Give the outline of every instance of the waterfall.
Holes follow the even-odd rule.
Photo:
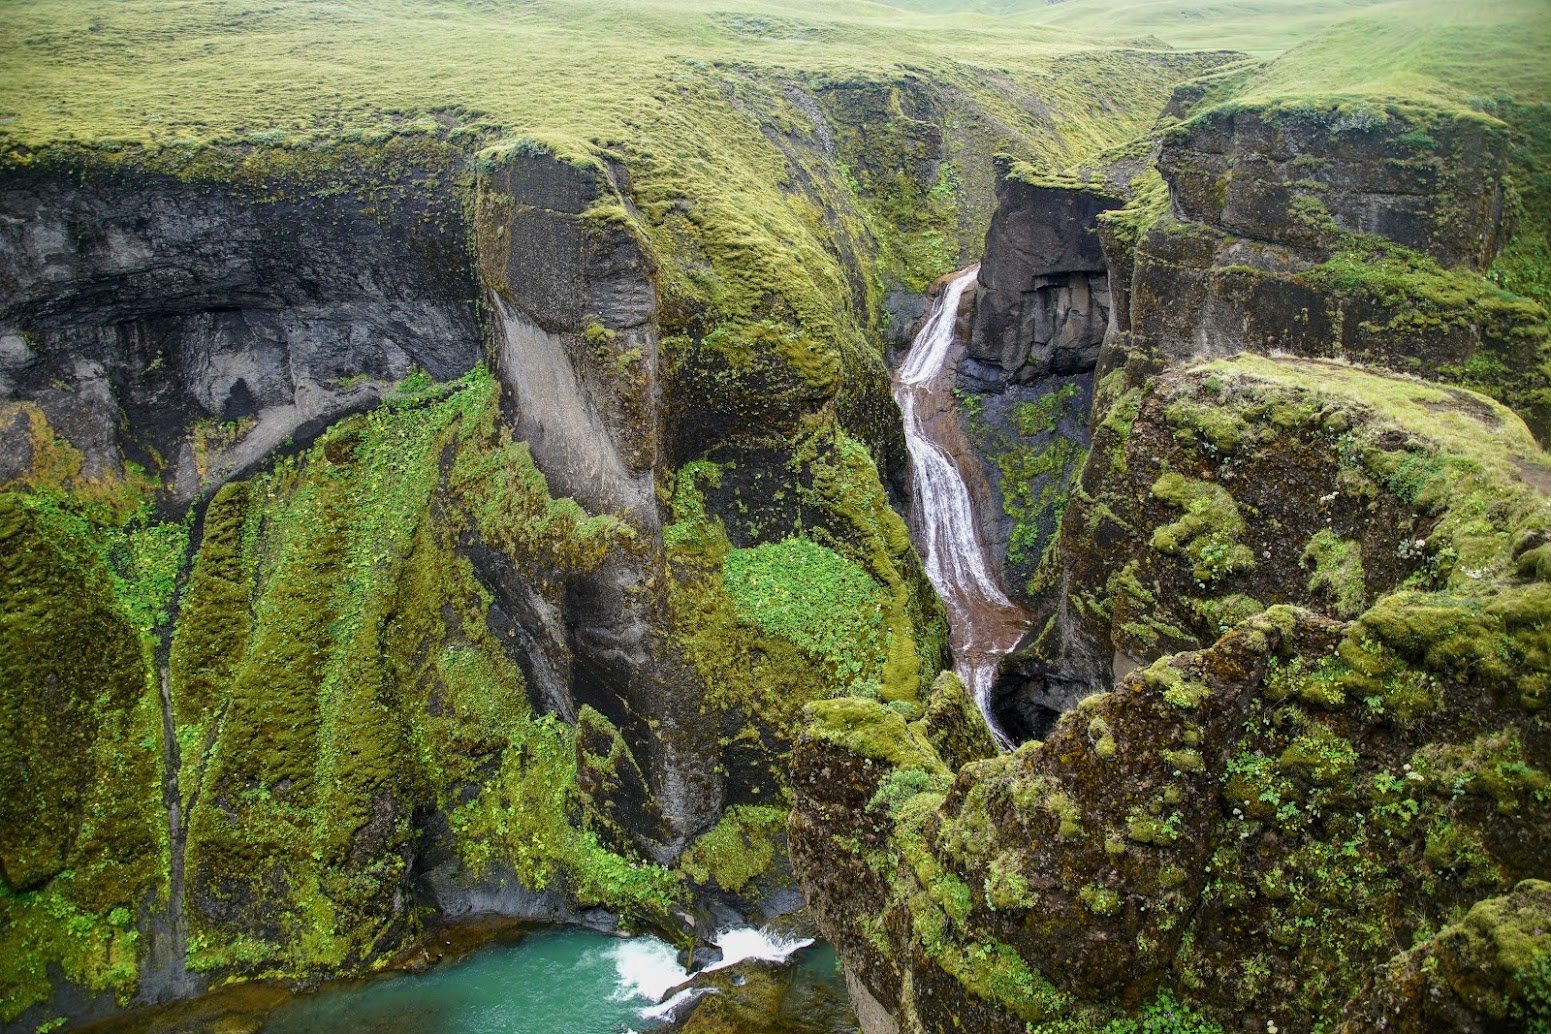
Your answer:
[[[955,669],[1000,741],[1008,743],[990,712],[990,698],[1000,658],[1014,648],[1027,627],[1027,611],[1008,597],[1000,583],[995,564],[980,536],[968,488],[954,453],[946,445],[946,435],[959,433],[953,404],[955,327],[962,294],[979,272],[976,265],[958,273],[945,287],[895,377],[894,394],[901,409],[912,469],[913,489],[910,522],[915,543],[924,558],[928,576],[945,603],[949,615]]]

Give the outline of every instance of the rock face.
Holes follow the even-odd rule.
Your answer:
[[[1486,269],[1512,232],[1503,222],[1509,146],[1506,132],[1479,119],[1435,118],[1424,127],[1378,112],[1248,106],[1207,112],[1167,134],[1158,161],[1179,218],[1219,228],[1231,235],[1295,249],[1328,250],[1337,246],[1340,231],[1376,235],[1436,258],[1442,266]]]
[[[1164,133],[1157,163],[1164,181],[1126,210],[1101,218],[1099,231],[1115,301],[1099,365],[1091,427],[1101,449],[1109,431],[1128,427],[1145,400],[1133,390],[1160,369],[1244,352],[1344,359],[1445,381],[1463,381],[1512,405],[1538,437],[1547,432],[1543,385],[1551,341],[1544,310],[1534,303],[1500,295],[1471,271],[1488,265],[1512,230],[1503,213],[1506,131],[1441,116],[1421,127],[1394,117],[1306,109],[1240,108],[1204,113]],[[1149,600],[1117,615],[1083,612],[1079,599],[1104,600],[1110,592],[1080,588],[1094,560],[1113,544],[1101,524],[1107,502],[1095,502],[1102,471],[1094,453],[1070,508],[1090,530],[1067,530],[1059,555],[1026,580],[1031,597],[1045,600],[1046,629],[1013,663],[996,694],[1012,725],[1035,735],[1058,713],[1159,652],[1203,645],[1220,631],[1221,621],[1162,616]],[[1297,575],[1262,563],[1259,586],[1246,594],[1254,603],[1293,599],[1274,587],[1297,584]],[[1330,456],[1289,457],[1288,483],[1299,483],[1330,464]],[[1225,425],[1196,431],[1227,452],[1240,448],[1237,433]],[[1202,598],[1199,584],[1171,586],[1161,599]],[[1190,404],[1177,400],[1167,418],[1171,427],[1186,428]],[[1257,556],[1280,541],[1274,532],[1262,546],[1247,547]],[[1101,563],[1104,581],[1117,576],[1117,563]],[[1168,456],[1173,446],[1159,441],[1158,454]],[[1087,448],[1087,434],[1070,439]]]
[[[1547,951],[1542,834],[1551,751],[1544,727],[1543,539],[1551,468],[1532,435],[1546,430],[1539,398],[1547,320],[1538,304],[1494,293],[1480,276],[1512,229],[1503,218],[1504,137],[1467,121],[1348,120],[1339,111],[1209,111],[1164,134],[1157,182],[1136,178],[1128,207],[1094,214],[1113,306],[1082,404],[1080,473],[1069,493],[1029,508],[1055,526],[1025,584],[1039,612],[1035,633],[1004,666],[995,697],[1001,724],[1029,740],[1014,752],[963,766],[946,761],[876,704],[821,704],[794,756],[793,856],[826,936],[840,947],[868,1031],[1101,1029],[1114,1020],[1237,1030],[1375,1029],[1393,1023],[1467,1030],[1517,1029],[1543,1008]],[[1060,240],[1083,198],[1009,187],[989,238],[972,353],[961,373],[971,431],[1004,501],[1050,466],[1012,463],[1015,383],[1027,369],[1044,399],[1060,384],[1048,308],[1004,289],[1051,273],[1027,256],[1076,254]]]
[[[1551,886],[1540,880],[1526,880],[1509,894],[1476,903],[1462,920],[1390,962],[1348,1008],[1343,1032],[1382,1029],[1407,1034],[1442,1029],[1473,1032],[1522,1026],[1529,1030],[1545,1019],[1544,986],[1544,919],[1551,907]]]
[[[1120,206],[1121,200],[1102,191],[1041,182],[1025,167],[1002,162],[998,167],[998,208],[987,235],[965,358],[959,367],[959,391],[968,401],[967,431],[990,493],[976,502],[983,535],[1004,563],[1009,591],[1021,597],[1046,545],[1054,538],[1061,505],[1086,449],[1094,370],[1112,316],[1108,276],[1097,216]]]
[[[386,203],[398,209],[388,219],[363,214],[359,197],[322,191],[259,203],[250,190],[214,184],[195,189],[169,176],[105,172],[86,189],[50,168],[9,173],[0,189],[0,341],[0,400],[29,399],[38,405],[52,428],[82,451],[89,477],[120,469],[126,460],[146,466],[165,464],[169,501],[181,505],[258,462],[287,440],[306,440],[342,415],[376,405],[387,386],[418,368],[441,380],[464,374],[482,357],[467,239],[452,191],[428,187],[426,173],[406,161]]]
[[[785,757],[805,703],[846,685],[915,709],[947,658],[945,620],[883,485],[904,455],[862,264],[855,296],[798,316],[777,300],[802,288],[764,283],[757,319],[724,298],[695,298],[699,228],[646,219],[625,166],[602,158],[564,160],[526,146],[474,162],[434,139],[298,154],[265,147],[169,169],[167,155],[101,157],[65,149],[10,161],[1,172],[0,536],[25,563],[2,578],[0,749],[9,788],[0,844],[0,1024],[29,1031],[64,1011],[80,1021],[255,976],[307,981],[373,966],[419,937],[422,912],[648,927],[679,936],[675,913],[696,895],[783,894]],[[781,137],[817,195],[844,190],[816,107],[814,134]],[[835,248],[871,264],[879,248],[850,199]],[[932,182],[893,184],[893,202],[907,205]],[[764,275],[718,257],[723,276]]]
[[[1128,335],[1127,354],[1147,352],[1163,363],[1250,351],[1332,356],[1471,385],[1515,407],[1542,441],[1551,428],[1544,402],[1544,358],[1551,351],[1542,308],[1520,299],[1505,298],[1472,274],[1492,263],[1512,230],[1504,204],[1509,148],[1507,128],[1443,116],[1414,123],[1389,115],[1264,107],[1205,113],[1164,134],[1158,161],[1175,218],[1158,221],[1135,244],[1113,239],[1108,249],[1116,285],[1117,329]],[[1110,232],[1124,238],[1128,228],[1116,222]]]
[[[1054,376],[1084,373],[1093,370],[1108,322],[1111,301],[1105,260],[1098,233],[1098,214],[1121,206],[1121,200],[1097,191],[1027,182],[1002,168],[997,185],[998,211],[986,238],[968,357],[993,371],[971,366],[974,376],[986,381],[1028,383]]]
[[[1463,457],[1492,418],[1504,434],[1514,417],[1476,397],[1436,392],[1385,414],[1378,407],[1388,384],[1423,392],[1420,383],[1296,364],[1242,360],[1159,382],[1122,441],[1096,437],[1094,454],[1110,480],[1077,493],[1068,517],[1092,528],[1108,575],[1103,596],[1089,596],[1079,575],[1068,584],[1076,621],[1102,622],[1095,640],[1130,642],[1145,662],[1062,717],[1038,743],[959,769],[954,779],[929,750],[887,746],[906,737],[878,707],[820,713],[794,760],[793,854],[825,934],[841,947],[855,978],[901,1029],[1015,1030],[1062,1016],[1101,1027],[1111,1016],[1185,999],[1232,1030],[1302,1030],[1340,1019],[1344,1005],[1400,945],[1420,944],[1454,911],[1546,872],[1540,835],[1551,815],[1535,792],[1551,759],[1539,714],[1541,632],[1533,628],[1546,586],[1515,577],[1509,545],[1546,512],[1540,489],[1468,472],[1480,462],[1511,471],[1516,460]],[[1267,420],[1267,435],[1225,454],[1198,431],[1182,441],[1177,416],[1216,377],[1215,410]],[[1502,500],[1490,544],[1456,561],[1477,491]],[[1510,433],[1525,463],[1539,454],[1521,424]],[[1523,771],[1493,797],[1490,772]],[[1429,421],[1452,426],[1445,440],[1421,436]],[[1327,473],[1309,460],[1339,442]],[[1236,611],[1274,579],[1279,593]],[[1305,518],[1302,494],[1331,497]],[[1408,480],[1421,462],[1435,464],[1423,485]],[[1195,628],[1205,649],[1179,651]],[[1311,610],[1261,606],[1288,598]]]

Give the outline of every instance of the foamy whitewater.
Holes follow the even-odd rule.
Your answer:
[[[691,974],[678,963],[676,950],[656,937],[644,936],[617,942],[606,951],[618,974],[618,985],[613,995],[614,1000],[645,999],[655,1004],[640,1009],[642,1019],[662,1019],[681,1004],[702,994],[715,992],[702,988],[684,990],[663,1002],[663,996],[672,988],[689,979]],[[811,938],[790,937],[768,931],[746,927],[732,929],[719,934],[713,943],[724,952],[722,959],[706,968],[707,973],[747,960],[782,962],[796,952],[815,943]]]
[[[723,959],[707,967],[707,971],[718,970],[749,959],[774,962],[782,962],[795,952],[813,944],[813,939],[789,937],[753,928],[737,928],[720,934],[714,943],[723,951]]]

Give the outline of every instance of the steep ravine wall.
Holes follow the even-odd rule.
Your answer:
[[[1403,1029],[1524,1029],[1542,1014],[1548,809],[1543,605],[1551,462],[1536,442],[1547,318],[1540,305],[1493,291],[1480,275],[1513,231],[1499,198],[1505,159],[1502,126],[1357,120],[1307,109],[1206,113],[1164,133],[1157,180],[1134,179],[1131,203],[1099,217],[1083,186],[1053,183],[1007,187],[988,242],[970,354],[960,373],[970,432],[1026,368],[1058,390],[1064,374],[1025,360],[1049,349],[1045,277],[1082,272],[1028,264],[1043,234],[1057,255],[1096,233],[1111,302],[1091,386],[1064,437],[1084,448],[1069,494],[1034,509],[1055,525],[1026,584],[1040,623],[1001,674],[1002,721],[1024,720],[1029,740],[1013,752],[964,765],[876,706],[858,700],[819,704],[794,756],[793,858],[826,937],[840,947],[867,1031],[1120,1030],[1139,1020],[1206,1030],[1365,1030],[1398,1004]],[[1013,522],[1004,437],[977,441],[1003,499],[987,523]],[[1048,436],[1051,412],[1026,414]]]
[[[1438,118],[1422,129],[1399,118],[1361,120],[1336,111],[1240,109],[1203,114],[1163,133],[1157,161],[1163,182],[1144,189],[1126,210],[1087,219],[1101,241],[1113,302],[1102,346],[1092,354],[1095,395],[1075,393],[1073,423],[1088,425],[1075,434],[1030,440],[1041,457],[1024,469],[1061,469],[1059,451],[1104,447],[1104,439],[1133,418],[1139,392],[1157,370],[1242,352],[1337,358],[1482,390],[1515,408],[1538,438],[1545,433],[1541,403],[1551,356],[1551,330],[1542,306],[1501,292],[1480,278],[1516,227],[1503,208],[1509,128]],[[1220,632],[1220,620],[1166,621],[1144,634],[1123,631],[1136,614],[1084,609],[1080,600],[1107,601],[1107,582],[1123,564],[1097,514],[1105,512],[1100,466],[1089,462],[1070,502],[1040,483],[1033,523],[1051,526],[1069,504],[1080,520],[1041,538],[1042,556],[1008,567],[1043,609],[1045,628],[1014,662],[999,691],[1005,707],[1026,714],[1031,730],[1113,679],[1172,650],[1205,646]],[[1044,198],[1017,199],[993,224],[987,247],[1003,232],[1031,243],[1071,223],[1070,206],[1091,204],[1083,190],[1051,186]],[[1297,582],[1296,571],[1266,576],[1250,596],[1262,602],[1302,599],[1281,587]],[[1009,468],[989,435],[987,469]],[[1003,526],[1020,512],[1003,491]],[[1021,269],[1009,279],[1031,286],[1041,282]],[[977,317],[977,331],[996,322]],[[1022,228],[1043,220],[1041,232]],[[1045,392],[1064,383],[1051,377]]]
[[[944,618],[886,490],[905,458],[881,352],[885,294],[904,305],[937,250],[957,262],[958,219],[981,220],[988,206],[962,194],[944,165],[964,142],[935,122],[974,103],[915,81],[783,94],[764,136],[793,178],[780,215],[846,277],[846,292],[829,293],[825,270],[750,263],[687,198],[666,205],[615,156],[555,156],[526,143],[473,158],[432,137],[309,150],[107,153],[67,148],[12,156],[3,173],[5,275],[0,467],[7,553],[25,560],[5,573],[5,803],[0,939],[7,1030],[91,1018],[253,977],[305,982],[376,967],[421,936],[425,922],[484,914],[691,932],[675,914],[713,900],[753,917],[792,898],[785,862],[786,757],[805,702],[844,690],[875,695],[912,714],[947,657]],[[913,112],[895,135],[859,136],[846,120],[876,104]]]
[[[672,864],[692,837],[714,826],[727,804],[779,799],[782,728],[756,710],[708,707],[704,677],[682,646],[663,542],[664,416],[654,259],[611,170],[524,153],[476,173],[344,169],[333,182],[183,179],[125,168],[30,166],[7,176],[6,527],[9,554],[29,559],[7,573],[6,753],[15,763],[5,819],[7,1019],[25,1030],[64,1014],[79,1022],[115,1010],[114,988],[155,1003],[239,976],[327,976],[389,957],[417,935],[421,905],[441,914],[668,924]],[[838,488],[810,488],[807,521],[829,507],[882,504],[877,471],[857,440]],[[829,679],[827,663],[789,644],[773,679],[815,695]],[[941,618],[924,605],[918,566],[915,585],[896,581],[896,641]],[[750,483],[779,497],[790,453],[777,449],[749,464]],[[885,574],[914,561],[902,536],[871,563]],[[791,418],[833,411],[833,373]],[[822,481],[838,425],[807,454]],[[746,635],[732,622],[709,633],[725,644]]]

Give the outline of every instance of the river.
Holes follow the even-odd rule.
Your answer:
[[[515,930],[463,956],[418,973],[392,972],[368,978],[330,982],[310,994],[292,994],[274,985],[241,985],[171,1006],[136,1012],[90,1028],[100,1034],[496,1034],[644,1034],[664,1026],[673,1007],[702,991],[668,993],[690,978],[672,946],[653,936],[623,938],[570,926]],[[778,965],[785,985],[769,1029],[817,1034],[852,1029],[843,976],[833,947],[810,940],[747,927],[723,931],[715,940],[724,955],[706,973],[752,961]]]

